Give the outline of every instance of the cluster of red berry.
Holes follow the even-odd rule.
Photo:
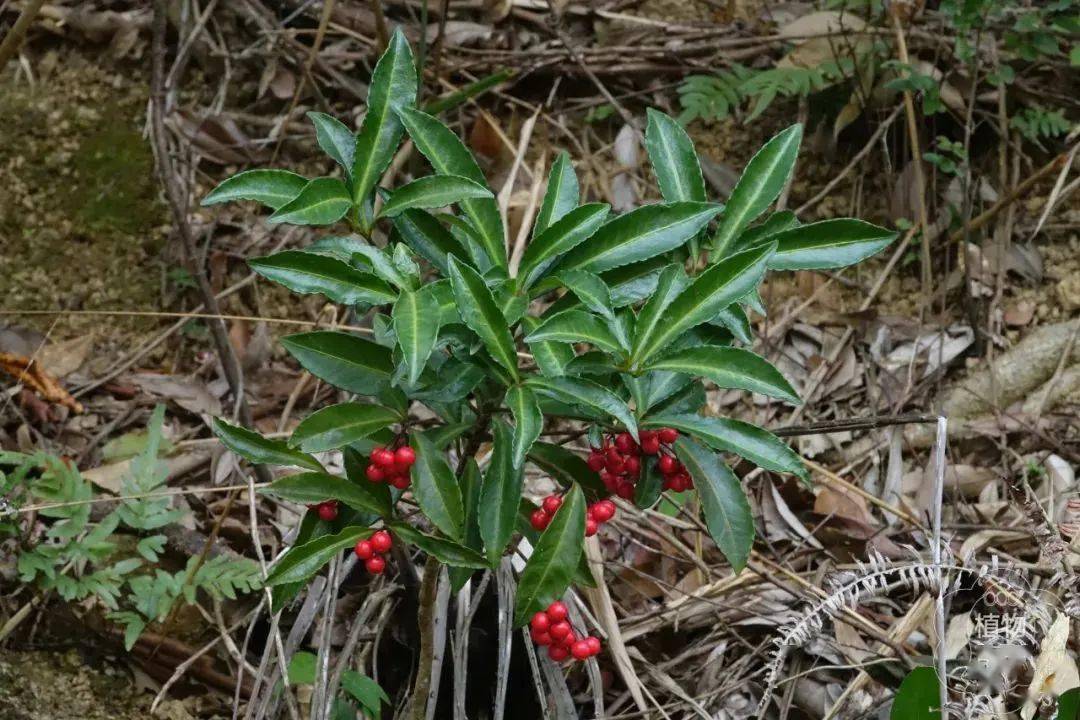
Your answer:
[[[640,444],[627,432],[603,439],[601,448],[594,447],[587,461],[590,468],[599,473],[604,486],[611,492],[625,499],[633,499],[636,483],[640,476],[642,455],[660,455],[658,466],[665,479],[664,489],[679,491],[690,488],[693,482],[684,467],[673,455],[670,446],[679,438],[679,433],[671,428],[662,428],[654,431],[644,430],[639,433]]]
[[[357,557],[364,561],[367,571],[378,576],[384,571],[386,566],[385,560],[382,556],[392,548],[392,537],[386,530],[379,530],[372,534],[371,538],[358,541],[354,550]]]
[[[616,510],[615,504],[609,500],[601,500],[587,507],[585,535],[590,537],[596,534],[600,525],[614,517]],[[562,496],[553,494],[544,498],[540,506],[530,515],[530,522],[533,528],[539,532],[545,530],[549,524],[562,503]]]
[[[548,656],[557,663],[572,657],[580,662],[601,652],[601,641],[592,635],[578,639],[568,619],[567,607],[561,601],[555,601],[544,611],[537,612],[530,621],[531,636],[536,645],[548,647]]]
[[[386,482],[398,489],[402,490],[408,487],[410,482],[410,469],[416,459],[415,451],[408,444],[402,444],[394,450],[380,447],[373,450],[370,456],[370,462],[365,472],[367,478],[374,482]]]
[[[329,522],[335,520],[338,514],[338,502],[335,500],[328,500],[317,504],[307,505],[308,509],[316,511],[320,519]]]

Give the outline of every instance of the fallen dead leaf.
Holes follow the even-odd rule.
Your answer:
[[[18,381],[23,383],[47,401],[67,407],[77,413],[83,413],[83,406],[70,395],[61,385],[59,380],[46,371],[39,362],[33,361],[29,357],[8,353],[0,353],[0,369],[15,377]]]

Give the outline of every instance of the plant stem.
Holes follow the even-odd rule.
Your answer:
[[[417,674],[413,689],[411,713],[413,720],[426,720],[427,703],[432,677],[431,673],[434,654],[434,629],[436,592],[440,568],[438,560],[432,556],[428,556],[425,566],[419,594],[418,622],[420,633],[420,649]]]
[[[31,0],[22,10],[14,25],[0,43],[0,72],[4,68],[9,60],[18,52],[26,33],[43,4],[45,0]]]

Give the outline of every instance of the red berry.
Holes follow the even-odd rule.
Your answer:
[[[375,551],[381,554],[385,553],[391,549],[392,545],[392,539],[390,534],[385,530],[379,530],[374,533],[371,538],[371,544]]]
[[[567,659],[571,653],[563,646],[553,644],[548,647],[548,655],[550,659],[556,662],[561,662]]]
[[[624,464],[625,472],[629,475],[637,475],[640,470],[640,462],[637,457],[632,456],[626,459]]]
[[[616,514],[616,506],[611,500],[601,500],[594,504],[591,509],[592,517],[599,523],[604,523],[611,519]]]
[[[565,621],[568,616],[568,611],[565,604],[560,601],[555,601],[546,609],[546,614],[551,622],[554,623]]]
[[[375,555],[365,561],[365,567],[369,573],[376,575],[382,574],[386,566],[386,562],[381,556]]]
[[[596,655],[601,651],[602,647],[600,640],[593,636],[588,636],[582,641],[588,644],[590,652],[590,655]]]
[[[647,440],[655,438],[657,434],[655,431],[647,430],[640,430],[639,433],[639,440],[643,443]]]
[[[548,646],[552,644],[552,639],[547,632],[540,632],[533,630],[530,634],[535,644],[542,646]]]
[[[385,478],[385,473],[380,467],[372,463],[365,469],[365,475],[370,481],[377,482],[382,482]]]
[[[404,445],[396,450],[394,454],[397,463],[407,468],[413,465],[416,459],[415,451],[409,445]]]
[[[609,447],[605,454],[607,463],[610,470],[610,463],[622,462],[622,454],[614,447]]]
[[[554,515],[562,505],[562,498],[557,495],[549,495],[543,500],[542,505],[545,512],[550,515]]]
[[[590,657],[592,653],[590,644],[585,640],[580,640],[571,645],[571,653],[576,660],[583,661]]]
[[[541,508],[539,508],[530,515],[530,523],[535,530],[542,531],[548,526],[550,519],[547,513]]]
[[[622,457],[617,458],[619,459],[613,460],[609,458],[606,465],[608,471],[614,474],[619,475],[623,474],[626,469],[625,463]]]
[[[654,455],[658,453],[660,448],[660,441],[656,436],[652,436],[646,439],[643,435],[641,445],[641,451],[647,455]]]
[[[604,469],[606,461],[603,453],[594,450],[589,456],[587,463],[590,468],[595,472],[599,472]]]
[[[591,518],[587,518],[585,524],[585,535],[588,537],[595,535],[598,530],[598,523],[595,519]]]
[[[615,476],[605,470],[606,471],[600,473],[600,478],[605,487],[610,491],[614,491],[614,489],[617,485],[618,481]]]
[[[670,475],[676,471],[678,463],[675,458],[669,455],[662,455],[658,462],[658,468],[663,475]]]
[[[317,511],[320,519],[329,522],[337,518],[338,512],[337,503],[334,501],[327,501],[319,505]]]
[[[615,440],[615,446],[622,454],[629,454],[635,446],[636,444],[632,436],[628,433],[625,432],[618,435]]]
[[[535,613],[530,622],[530,626],[533,631],[542,632],[546,632],[550,628],[551,622],[546,613],[542,611],[539,611]]]
[[[564,618],[564,620],[556,622],[549,627],[548,632],[554,641],[559,642],[563,641],[572,631],[571,625]]]
[[[362,560],[366,560],[370,558],[374,555],[374,549],[371,542],[367,540],[359,540],[356,545],[354,551],[357,557]]]
[[[679,436],[678,432],[672,428],[663,428],[659,430],[658,435],[661,442],[665,444],[670,444],[676,441]]]
[[[393,466],[394,473],[398,475],[409,475],[411,467],[411,465],[404,464],[399,460],[395,459],[395,462]]]
[[[393,477],[390,482],[395,489],[404,490],[410,485],[410,478],[406,475],[399,475]]]
[[[629,482],[621,482],[616,489],[616,494],[623,499],[632,499],[634,495],[635,489],[634,484]]]

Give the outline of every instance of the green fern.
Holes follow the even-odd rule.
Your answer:
[[[727,117],[744,102],[745,96],[741,91],[742,84],[756,72],[736,63],[730,70],[722,70],[713,75],[695,75],[687,77],[678,89],[683,112],[678,116],[679,123],[686,124],[696,119],[708,121],[720,120]]]
[[[1071,124],[1060,109],[1051,110],[1038,106],[1033,106],[1022,109],[1010,119],[1010,125],[1029,141],[1039,144],[1039,140],[1057,137],[1067,133],[1071,128]]]
[[[200,589],[216,599],[226,598],[234,601],[239,593],[253,592],[261,587],[261,577],[259,565],[251,559],[221,556],[206,560],[195,574],[191,582],[183,590],[187,603],[194,603],[196,591]],[[189,571],[196,559],[193,558],[188,563]]]

